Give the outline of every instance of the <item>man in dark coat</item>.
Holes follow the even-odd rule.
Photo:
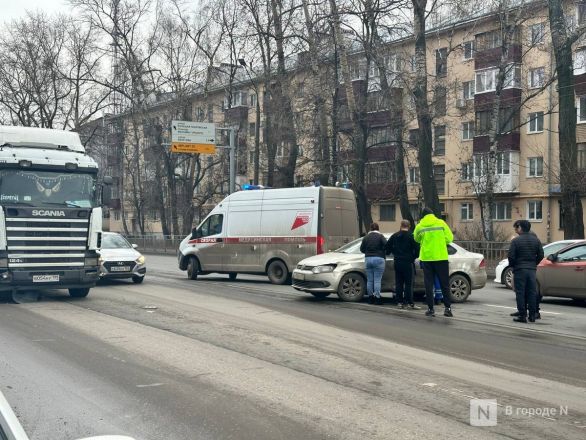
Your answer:
[[[421,309],[414,304],[413,297],[414,262],[419,254],[419,246],[414,239],[413,234],[410,230],[410,224],[409,220],[402,220],[400,226],[400,230],[392,235],[387,242],[386,249],[386,255],[393,254],[395,277],[395,291],[399,307],[403,309],[408,306],[412,309]]]
[[[526,220],[517,220],[513,225],[518,236],[512,240],[508,253],[509,266],[513,267],[514,285],[516,296],[518,315],[513,320],[517,322],[527,323],[527,310],[529,311],[528,322],[535,322],[536,308],[537,285],[536,280],[536,268],[543,258],[544,254],[542,244],[536,235],[530,232],[531,226],[530,222]]]

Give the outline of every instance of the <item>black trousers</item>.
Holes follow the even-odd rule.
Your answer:
[[[446,259],[442,261],[427,261],[423,262],[424,280],[427,304],[429,309],[434,309],[434,279],[437,275],[440,283],[443,296],[443,301],[446,308],[451,307],[451,300],[449,284],[449,263]]]
[[[514,272],[514,285],[518,310],[520,317],[526,317],[527,309],[529,313],[529,316],[533,318],[538,310],[536,276],[536,270],[532,269],[516,269]]]
[[[397,301],[398,303],[409,304],[413,304],[413,288],[414,268],[412,262],[404,261],[394,261],[395,279],[395,289]]]

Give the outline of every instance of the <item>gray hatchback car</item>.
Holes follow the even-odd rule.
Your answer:
[[[336,292],[342,301],[360,301],[366,293],[366,279],[364,254],[360,252],[361,237],[333,252],[313,256],[300,261],[292,274],[293,288],[310,293],[317,297],[324,297]],[[450,273],[450,291],[453,302],[465,302],[472,290],[480,289],[486,285],[487,277],[483,254],[473,253],[451,242],[448,246]],[[386,266],[382,281],[382,291],[394,291],[394,271],[393,256],[389,255],[386,259]],[[415,275],[414,292],[424,292],[423,271],[418,268]],[[387,240],[392,234],[384,234]]]

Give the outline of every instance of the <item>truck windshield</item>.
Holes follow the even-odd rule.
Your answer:
[[[0,170],[0,204],[4,205],[21,204],[31,206],[54,205],[61,205],[65,207],[78,207],[89,208],[96,205],[96,174],[77,174],[54,171],[40,171],[15,169]]]

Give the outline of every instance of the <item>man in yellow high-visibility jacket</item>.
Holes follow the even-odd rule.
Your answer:
[[[435,316],[434,307],[434,278],[437,276],[440,282],[445,308],[443,316],[452,317],[450,292],[449,285],[449,268],[447,244],[453,241],[453,235],[448,225],[443,220],[436,217],[430,208],[424,208],[421,214],[421,219],[414,231],[414,237],[416,242],[420,244],[420,251],[419,258],[423,265],[425,290],[428,309],[425,316]]]

